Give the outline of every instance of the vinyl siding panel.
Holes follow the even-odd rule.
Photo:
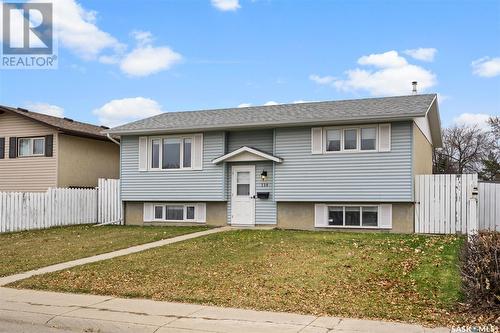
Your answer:
[[[269,154],[273,154],[273,130],[263,129],[264,130],[240,131],[232,131],[227,133],[227,153],[229,153],[240,148],[244,146],[251,147],[265,152]]]
[[[224,200],[224,174],[222,165],[214,165],[211,161],[215,158],[221,156],[224,151],[224,132],[206,132],[203,139],[203,170],[197,170],[139,171],[139,151],[138,146],[139,136],[123,136],[121,143],[121,169],[122,199],[129,201],[216,201]]]
[[[21,116],[6,112],[0,115],[0,137],[5,137],[5,152],[4,159],[0,159],[0,191],[45,191],[50,187],[57,187],[57,181],[58,135],[54,129],[34,121]],[[12,159],[9,158],[9,137],[27,137],[51,135],[54,135],[53,140],[53,157],[47,157],[43,156],[35,157],[20,157]]]
[[[411,122],[398,122],[392,124],[391,152],[368,152],[336,153],[316,155],[311,154],[311,127],[293,128],[276,128],[276,155],[284,159],[284,163],[276,164],[275,194],[277,201],[329,201],[358,202],[369,201],[408,202],[412,200],[412,127]]]
[[[247,165],[251,164],[256,166],[255,176],[256,188],[256,192],[270,192],[270,195],[269,199],[255,199],[255,220],[257,225],[263,225],[276,224],[276,203],[273,196],[273,162],[262,161],[264,162],[244,163],[233,163],[227,164],[226,179],[227,184],[226,191],[226,196],[228,199],[227,209],[228,225],[231,221],[231,189],[232,185],[231,168],[232,165]],[[267,182],[268,186],[263,186],[260,176],[263,170],[267,170],[268,177]]]

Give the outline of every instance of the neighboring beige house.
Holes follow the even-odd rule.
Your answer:
[[[0,106],[0,191],[44,191],[51,187],[93,187],[97,185],[98,178],[119,178],[119,146],[101,132],[107,128],[75,121],[67,118],[61,118],[33,112],[23,109]]]

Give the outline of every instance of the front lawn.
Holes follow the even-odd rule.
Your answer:
[[[136,245],[173,237],[188,233],[205,230],[207,227],[146,227],[124,226],[102,226],[98,227],[80,225],[82,226],[59,227],[50,229],[0,234],[0,277],[30,270],[54,264],[104,253]]]
[[[271,230],[236,230],[195,239],[119,258],[35,277],[12,284],[16,287],[134,297],[235,307],[334,316],[370,318],[445,325],[459,319],[453,310],[461,297],[457,254],[464,239],[456,236],[427,236],[368,233],[306,232]]]

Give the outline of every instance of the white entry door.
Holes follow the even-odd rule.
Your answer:
[[[231,225],[255,225],[255,165],[249,165],[247,166],[232,166],[232,174],[231,205]]]

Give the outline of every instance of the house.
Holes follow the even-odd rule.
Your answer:
[[[103,132],[106,128],[80,122],[67,118],[61,118],[33,112],[23,109],[0,106],[0,191],[45,191],[50,187],[93,187],[97,185],[98,178],[119,178],[119,145],[110,141]]]
[[[211,110],[183,112],[169,112],[114,128],[107,132],[121,137],[121,194],[124,206],[126,224],[146,225],[155,224],[205,223],[209,225],[268,226],[297,229],[333,228],[387,230],[394,232],[414,232],[414,174],[432,174],[432,149],[442,145],[439,113],[436,93],[406,96]]]

